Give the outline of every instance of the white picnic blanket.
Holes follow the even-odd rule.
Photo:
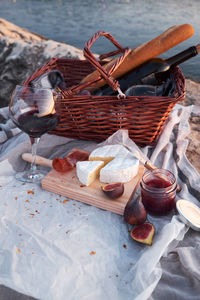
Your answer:
[[[18,131],[12,131],[3,138],[0,147],[0,279],[0,283],[17,291],[41,300],[104,300],[121,300],[170,299],[195,300],[199,299],[200,291],[200,233],[190,229],[180,221],[175,212],[165,217],[153,217],[148,214],[148,220],[154,224],[156,231],[152,246],[140,244],[131,239],[129,230],[133,227],[125,223],[122,216],[43,190],[40,184],[26,184],[18,182],[14,179],[15,172],[21,171],[30,165],[21,159],[21,154],[30,150],[30,144],[27,135]],[[191,112],[195,110],[193,106],[184,107],[177,104],[170,116],[156,147],[146,147],[142,150],[157,167],[161,167],[171,170],[175,175],[182,188],[176,199],[183,198],[200,205],[200,175],[189,162],[185,154],[188,142],[186,138],[190,130],[188,120]],[[46,134],[41,139],[38,150],[38,154],[50,158],[57,156],[63,157],[71,148],[76,147],[91,149],[95,147],[96,143],[75,140]],[[119,130],[105,142],[122,142],[134,148],[126,130]],[[0,111],[6,117],[6,107]],[[49,168],[43,167],[48,172]]]

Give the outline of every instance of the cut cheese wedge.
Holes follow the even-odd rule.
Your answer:
[[[76,165],[76,173],[79,180],[83,185],[89,186],[99,175],[100,169],[104,166],[104,162],[102,161],[78,161]]]
[[[100,181],[104,183],[122,182],[125,183],[129,181],[137,175],[139,166],[139,160],[132,155],[126,148],[121,145],[108,145],[97,148],[91,152],[89,157],[89,161],[83,162],[78,162],[76,166],[77,174],[79,181],[83,184],[88,186],[100,175]]]

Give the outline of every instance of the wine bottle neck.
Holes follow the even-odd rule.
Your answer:
[[[167,63],[171,66],[176,66],[191,58],[192,57],[196,56],[200,50],[200,44],[196,46],[193,46],[167,59],[166,58]]]

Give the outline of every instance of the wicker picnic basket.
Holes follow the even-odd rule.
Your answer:
[[[116,91],[119,86],[118,82],[111,76],[114,71],[129,53],[130,49],[121,47],[115,39],[109,34],[105,32],[97,32],[85,45],[83,53],[87,60],[64,59],[60,58],[53,58],[47,63],[35,72],[31,77],[26,80],[25,85],[35,78],[51,70],[59,70],[63,75],[66,82],[66,90],[62,91],[60,117],[59,125],[50,133],[61,136],[93,141],[103,141],[119,129],[128,129],[130,138],[137,144],[141,146],[155,144],[171,111],[175,104],[185,98],[185,79],[179,68],[177,67],[170,71],[169,75],[175,84],[175,90],[173,97],[143,96],[130,96],[125,98],[116,96],[97,96],[76,94],[77,91],[93,85],[98,80],[88,82],[84,84],[80,84],[81,80],[96,69],[99,71],[99,80],[104,77],[109,85]],[[119,50],[100,56],[99,62],[95,57],[90,50],[91,45],[102,35],[109,39]],[[110,70],[106,72],[102,67],[105,62],[104,58],[118,54],[123,53],[117,59],[115,63]]]

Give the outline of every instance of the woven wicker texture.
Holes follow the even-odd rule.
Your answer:
[[[64,95],[61,99],[60,121],[55,130],[51,131],[51,133],[62,136],[86,140],[99,141],[103,141],[119,129],[128,129],[130,138],[137,144],[142,146],[155,144],[171,111],[176,103],[185,98],[185,79],[182,73],[178,67],[174,68],[169,75],[175,84],[175,92],[173,97],[158,97],[142,96],[138,97],[134,96],[130,96],[124,99],[120,99],[116,96],[99,96],[77,95],[71,95],[79,86],[80,81],[86,76],[95,70],[91,63],[86,60],[78,60],[53,58],[45,65],[34,73],[24,84],[28,84],[31,80],[40,75],[51,70],[58,70],[62,72],[67,85]],[[102,66],[103,61],[99,62]]]

